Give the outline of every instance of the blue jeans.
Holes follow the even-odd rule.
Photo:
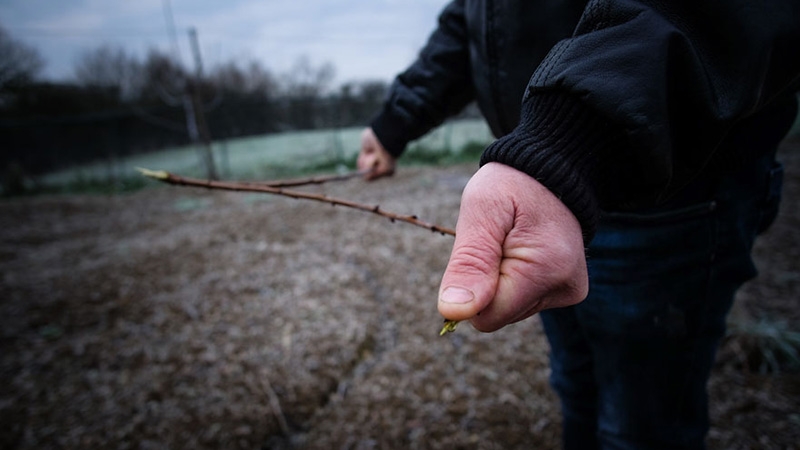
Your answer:
[[[551,347],[551,383],[562,401],[563,439],[565,449],[702,449],[709,426],[706,386],[719,342],[725,333],[725,320],[736,290],[756,273],[750,255],[754,238],[774,217],[780,195],[781,171],[770,156],[737,175],[727,176],[708,186],[701,201],[642,214],[609,214],[604,218],[588,252],[590,291],[587,300],[573,307],[543,311],[541,315]]]

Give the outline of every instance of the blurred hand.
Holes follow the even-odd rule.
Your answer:
[[[508,166],[497,163],[489,163],[479,169],[469,182],[463,193],[453,250],[441,283],[438,306],[440,312],[445,318],[455,320],[470,320],[477,330],[488,332],[524,319],[544,309],[568,306],[581,302],[588,295],[588,277],[581,228],[571,211],[552,193],[532,177]]]
[[[385,149],[376,136],[371,128],[366,128],[363,132],[361,138],[361,149],[357,161],[357,166],[358,170],[373,170],[364,177],[368,180],[373,180],[385,176],[389,176],[393,174],[395,170],[395,158]]]

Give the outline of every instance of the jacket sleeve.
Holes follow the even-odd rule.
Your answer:
[[[455,0],[448,5],[439,16],[437,29],[432,33],[415,62],[395,79],[383,107],[371,123],[371,127],[382,144],[393,156],[398,157],[404,150],[407,143],[423,135],[443,122],[446,118],[459,112],[475,97],[470,72],[467,27],[465,19],[463,0]]]
[[[800,3],[796,0],[732,0],[682,1],[595,0],[589,3],[572,37],[558,43],[533,74],[523,100],[520,124],[513,132],[489,145],[482,158],[482,164],[493,161],[510,165],[536,178],[562,199],[581,222],[586,242],[591,240],[601,209],[651,207],[668,198],[701,172],[732,128],[781,97],[789,96],[798,86],[800,35]]]

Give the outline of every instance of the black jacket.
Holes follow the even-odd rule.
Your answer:
[[[480,163],[498,161],[530,174],[559,196],[581,222],[587,241],[591,238],[601,210],[637,209],[662,204],[700,176],[714,176],[737,167],[764,152],[773,151],[793,121],[797,106],[794,94],[800,83],[800,0],[599,0],[590,2],[569,0],[454,0],[441,14],[438,26],[416,61],[393,82],[386,104],[371,125],[382,144],[394,155],[399,157],[408,142],[424,134],[475,99],[498,140],[486,149]]]

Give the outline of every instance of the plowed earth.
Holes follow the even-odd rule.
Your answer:
[[[558,447],[560,424],[558,401],[548,386],[548,346],[537,317],[488,335],[464,325],[446,337],[437,336],[442,321],[435,308],[438,285],[453,238],[367,214],[324,204],[252,194],[223,193],[177,187],[155,187],[132,194],[116,196],[54,196],[0,201],[0,449],[347,448],[462,448],[545,449]],[[800,373],[793,371],[761,373],[757,337],[738,335],[725,341],[710,384],[712,423],[709,444],[712,449],[791,449],[800,443]],[[785,199],[779,220],[760,240],[754,253],[761,275],[741,291],[732,317],[740,321],[783,321],[792,332],[799,330],[800,262],[800,141],[786,142],[781,155],[787,166]],[[475,165],[442,168],[403,168],[397,176],[368,185],[358,180],[322,185],[309,190],[370,203],[446,226],[454,226],[461,192]]]

